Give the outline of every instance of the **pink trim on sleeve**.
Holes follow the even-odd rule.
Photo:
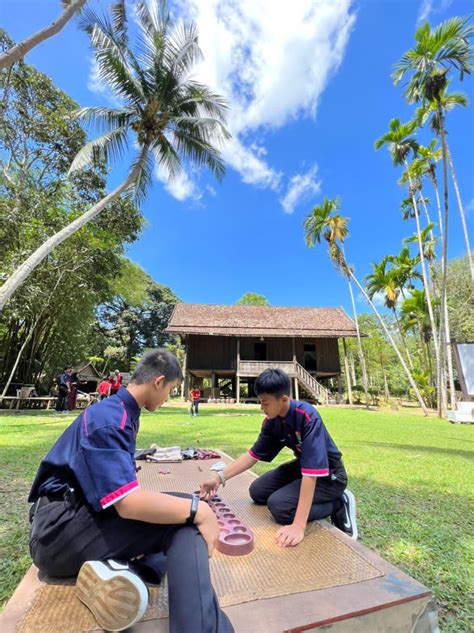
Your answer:
[[[250,456],[254,459],[258,461],[260,461],[260,458],[250,449],[247,451]]]
[[[135,480],[124,485],[100,499],[100,504],[103,510],[117,502],[126,496],[135,489],[139,487],[139,484],[137,480]]]
[[[304,414],[305,417],[307,421],[311,421],[311,418],[307,412],[300,408],[295,408],[295,410],[296,412]]]
[[[122,406],[123,410],[122,416],[120,424],[120,430],[123,430],[126,424],[127,418],[127,413],[123,401],[121,401]]]
[[[311,469],[301,468],[301,471],[302,475],[316,477],[321,477],[328,476],[329,474],[329,469]]]
[[[85,409],[83,413],[83,422],[84,432],[87,438],[89,434],[87,427],[87,419],[86,421],[87,413],[87,409]]]

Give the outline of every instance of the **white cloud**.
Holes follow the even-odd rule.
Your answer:
[[[316,178],[318,167],[315,165],[303,174],[298,174],[292,177],[289,182],[287,191],[284,197],[279,200],[285,212],[289,214],[293,213],[297,205],[320,192],[321,186],[321,181]]]
[[[474,213],[474,196],[467,204],[465,207],[465,213],[468,215],[470,215]]]
[[[238,172],[245,183],[282,192],[284,176],[279,169],[272,165],[265,142],[272,132],[301,117],[315,117],[319,100],[330,79],[342,62],[355,18],[352,8],[355,0],[293,0],[289,6],[287,0],[173,0],[178,15],[197,24],[204,60],[195,70],[193,77],[205,83],[227,98],[230,106],[228,126],[233,138],[223,147],[223,157],[227,164]],[[196,194],[196,186],[187,175],[178,185],[168,185],[169,192],[181,199],[186,199]],[[285,198],[290,208],[299,186],[295,175],[290,181]],[[93,66],[88,85],[90,90],[103,92],[103,87]]]
[[[430,17],[432,13],[442,13],[451,5],[453,0],[422,0],[420,8],[417,19],[417,23],[418,25],[422,24],[427,21]]]
[[[155,175],[164,185],[169,194],[179,201],[190,200],[194,202],[199,202],[202,197],[202,193],[197,185],[188,175],[184,170],[176,177],[174,179],[170,179],[167,173],[163,169],[156,165],[155,170]]]
[[[211,86],[227,97],[231,108],[228,125],[233,137],[222,152],[227,163],[240,173],[244,182],[276,190],[280,188],[282,174],[269,164],[267,151],[262,142],[255,144],[254,135],[266,134],[301,116],[315,117],[319,99],[331,76],[341,63],[355,18],[350,12],[352,0],[293,0],[290,9],[286,0],[241,0],[234,2],[227,0],[176,0],[181,14],[197,23],[204,60],[196,72],[197,78]]]

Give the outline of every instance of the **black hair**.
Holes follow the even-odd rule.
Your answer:
[[[174,355],[167,351],[161,348],[147,352],[142,358],[136,367],[131,377],[131,382],[137,384],[144,384],[161,375],[165,376],[165,384],[175,380],[182,381],[183,377],[181,368],[177,359]]]
[[[291,388],[289,376],[282,369],[273,369],[269,368],[262,372],[257,378],[255,382],[254,390],[257,396],[264,394],[280,397],[284,395],[289,396],[290,394]]]

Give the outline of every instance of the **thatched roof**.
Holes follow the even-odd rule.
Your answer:
[[[188,334],[237,336],[298,337],[322,337],[327,338],[356,337],[356,329],[354,323],[341,308],[277,307],[264,306],[210,305],[177,303],[175,307],[166,331],[171,333]]]

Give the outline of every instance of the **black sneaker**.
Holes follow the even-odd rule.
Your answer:
[[[353,493],[348,489],[346,489],[341,497],[342,505],[340,508],[331,515],[331,523],[356,541],[358,537],[358,533],[356,519],[356,502]]]

